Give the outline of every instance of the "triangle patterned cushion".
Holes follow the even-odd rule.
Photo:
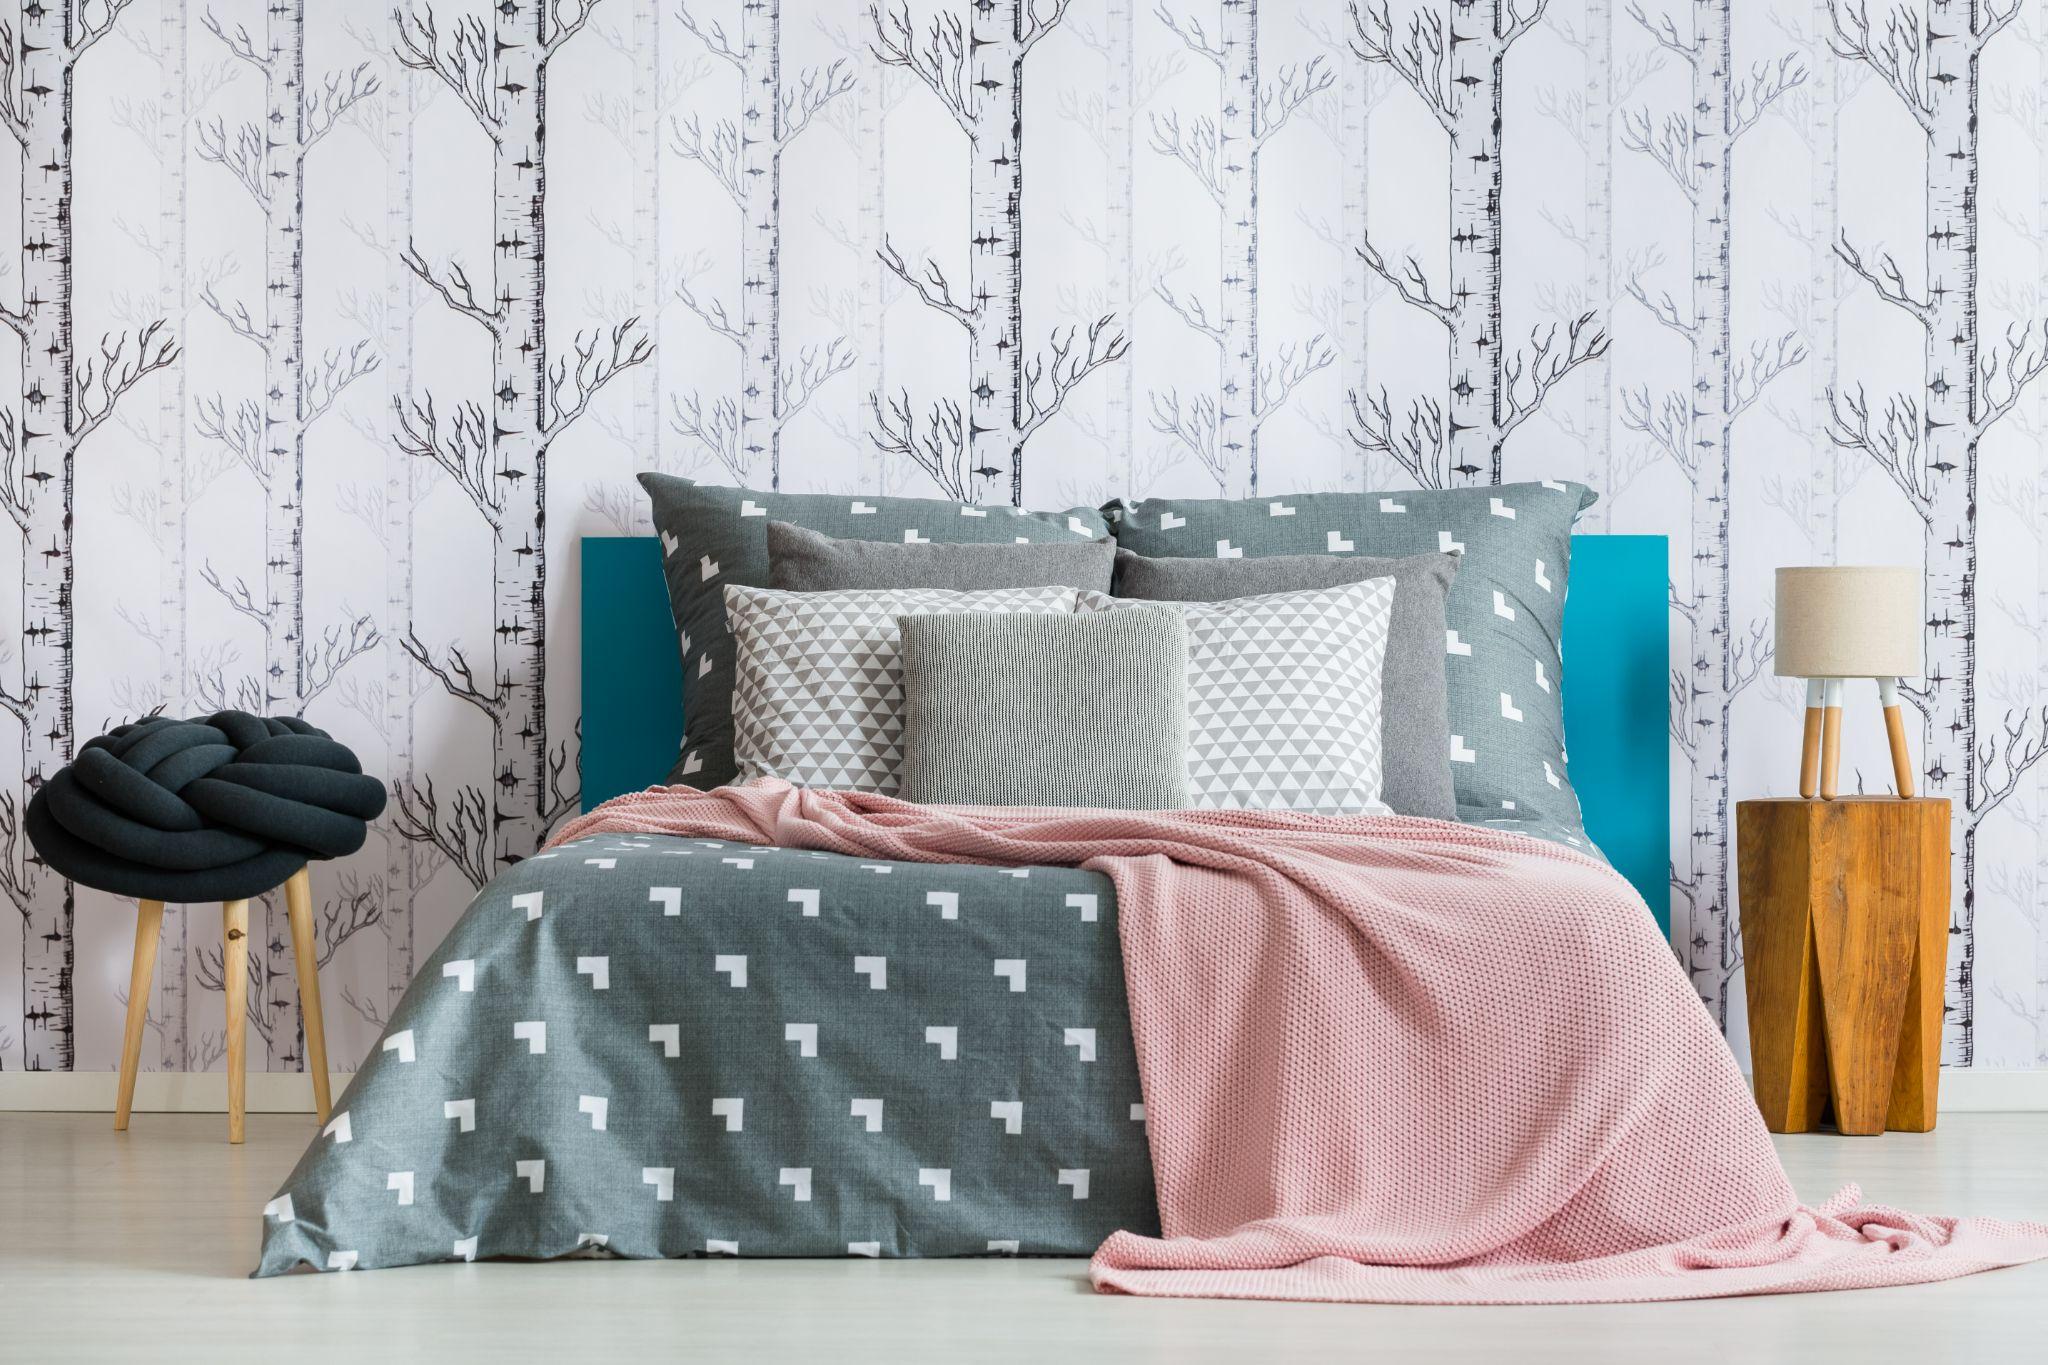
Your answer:
[[[740,778],[779,777],[800,786],[896,794],[901,759],[903,698],[897,616],[989,612],[1071,613],[1077,590],[1051,587],[962,592],[934,589],[799,593],[728,585],[725,590],[726,621],[735,645],[734,752]]]
[[[1324,590],[1273,594],[1212,603],[1182,603],[1188,642],[1188,714],[1187,763],[1190,806],[1200,809],[1266,809],[1326,813],[1391,813],[1382,800],[1381,688],[1395,580],[1382,577]],[[1083,591],[1079,596],[1079,611],[1158,605]]]

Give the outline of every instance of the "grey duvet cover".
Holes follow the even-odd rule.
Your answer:
[[[1109,880],[1083,870],[860,862],[839,855],[653,836],[601,835],[520,863],[484,888],[405,994],[384,1036],[266,1212],[260,1275],[494,1257],[840,1256],[1087,1255],[1116,1228],[1157,1235],[1158,1221]]]

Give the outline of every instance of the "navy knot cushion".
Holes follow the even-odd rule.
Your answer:
[[[200,720],[150,716],[88,741],[71,764],[52,775],[38,788],[27,809],[25,831],[43,861],[70,881],[124,896],[178,902],[247,899],[278,886],[310,858],[334,858],[357,851],[366,839],[366,822],[382,812],[386,796],[380,780],[364,775],[352,751],[301,719],[223,711]]]

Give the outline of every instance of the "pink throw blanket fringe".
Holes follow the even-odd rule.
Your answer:
[[[947,808],[763,782],[706,792],[671,787],[618,798],[563,828],[554,843],[598,832],[721,838],[908,861],[1080,866],[1105,872],[1114,885],[1164,1238],[1115,1233],[1090,1264],[1097,1289],[1144,1295],[1425,1303],[1627,1302],[1871,1287],[1938,1280],[2048,1257],[2048,1225],[1911,1214],[1861,1202],[1853,1184],[1816,1209],[1798,1203],[1730,1052],[1630,886],[1603,863],[1523,836],[1406,817],[1333,818],[1276,813]]]

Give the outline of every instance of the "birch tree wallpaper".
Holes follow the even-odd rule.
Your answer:
[[[2048,1067],[2048,376],[2048,2],[2025,0],[759,0],[3,0],[0,103],[21,210],[4,261],[0,484],[23,588],[0,617],[0,697],[12,729],[1,779],[0,1069],[111,1069],[118,1055],[133,909],[50,874],[17,833],[27,795],[87,737],[148,710],[300,713],[353,747],[394,796],[362,854],[314,869],[334,1058],[350,1065],[475,889],[578,805],[577,538],[650,532],[635,470],[790,490],[871,491],[1052,507],[1148,493],[1227,495],[1580,478],[1602,494],[1583,528],[1670,535],[1673,950],[1741,1050],[1742,949],[1731,905],[1732,801],[1794,788],[1800,688],[1770,673],[1772,569],[1785,563],[1919,563],[1927,576],[1927,676],[1911,688],[1925,788],[1955,803],[1954,899],[1945,1055],[1953,1066]],[[145,1064],[202,1070],[222,1063],[219,916],[167,914]],[[261,1065],[294,1070],[301,1048],[281,902],[254,941],[251,1006]],[[1848,728],[1850,781],[1889,782],[1877,713],[1859,696]]]

